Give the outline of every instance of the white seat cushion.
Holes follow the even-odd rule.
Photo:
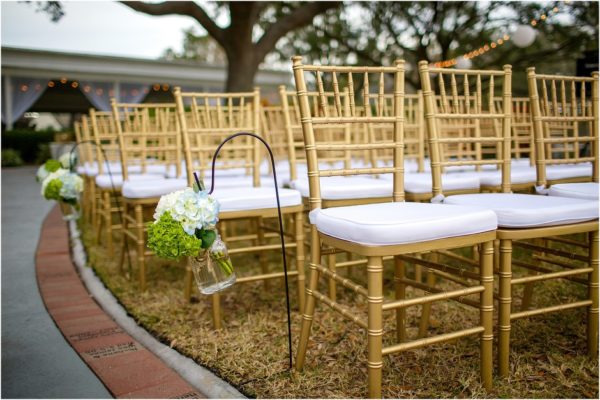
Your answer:
[[[123,178],[120,172],[112,174],[112,180],[110,175],[106,174],[100,174],[95,177],[95,181],[97,186],[103,189],[112,189],[114,184],[114,188],[117,189],[121,188],[123,184]],[[128,178],[133,181],[154,180],[160,179],[164,178],[160,175],[148,174],[129,174]]]
[[[511,184],[530,184],[534,185],[536,181],[536,172],[535,168],[522,167],[518,168],[511,168]],[[475,172],[479,175],[481,186],[500,186],[501,184],[502,174],[500,170],[496,170],[492,171],[487,171]]]
[[[323,177],[320,181],[321,198],[325,200],[335,200],[352,199],[373,198],[392,197],[392,183],[389,181],[358,176],[340,177]],[[309,197],[309,187],[308,178],[303,178],[290,182],[290,186],[300,192],[303,197]]]
[[[587,178],[592,176],[592,163],[581,163],[579,164],[551,165],[546,167],[546,178],[549,180],[556,180],[574,178]]]
[[[487,209],[438,204],[405,202],[395,202],[330,208],[324,209],[316,209],[310,212],[310,220],[321,233],[340,239],[362,244],[375,246],[414,243],[452,237],[462,236],[495,230],[497,226],[497,219],[494,213]]]
[[[444,191],[463,190],[471,190],[478,191],[480,187],[479,177],[475,174],[449,173],[451,174],[442,174],[442,187]],[[404,188],[406,193],[413,193],[420,194],[432,192],[432,180],[431,173],[409,173],[404,175]],[[391,181],[393,178],[393,174],[382,174],[381,179]]]
[[[577,198],[599,201],[599,192],[600,184],[593,182],[587,182],[585,183],[574,183],[556,184],[551,186],[549,190],[548,195],[553,196]]]
[[[252,187],[246,188],[229,188],[221,189],[217,185],[213,194],[220,204],[220,212],[240,211],[275,208],[277,207],[276,194],[274,188],[262,187],[256,188]],[[290,189],[279,189],[280,205],[283,207],[296,206],[302,204],[300,193],[298,191]]]
[[[187,186],[187,179],[168,179],[159,177],[155,179],[137,180],[127,180],[122,186],[122,193],[123,197],[135,199],[156,198],[169,193],[186,188]]]
[[[216,190],[228,188],[253,188],[253,178],[250,176],[241,176],[237,177],[233,176],[215,176],[215,184]],[[260,182],[260,187],[273,187],[274,184],[272,176],[268,177],[261,177]],[[204,178],[204,182],[206,189],[210,190],[212,182],[211,177]]]
[[[597,219],[598,215],[598,203],[593,201],[571,198],[509,193],[483,193],[449,196],[444,199],[444,204],[474,207],[484,207],[494,211],[498,217],[498,226],[506,228],[523,228],[562,225]]]

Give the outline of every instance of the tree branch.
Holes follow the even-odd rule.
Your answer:
[[[266,54],[274,48],[278,40],[289,32],[306,25],[310,23],[315,16],[330,9],[340,6],[342,2],[330,2],[325,1],[319,2],[306,3],[296,9],[291,13],[281,18],[267,29],[255,46],[257,53],[257,60],[262,61]]]
[[[224,29],[218,27],[212,19],[200,5],[190,1],[167,1],[159,3],[148,3],[137,1],[121,1],[119,2],[136,11],[150,15],[156,16],[169,15],[173,14],[187,16],[191,17],[201,24],[208,34],[218,42],[224,48],[228,47],[225,38]]]

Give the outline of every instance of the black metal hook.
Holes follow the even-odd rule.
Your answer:
[[[275,191],[277,203],[280,236],[281,242],[281,248],[284,270],[287,314],[288,332],[289,370],[291,370],[293,365],[292,360],[292,346],[291,323],[291,317],[289,293],[288,282],[288,275],[283,224],[280,201],[274,157],[271,149],[268,143],[262,138],[254,133],[244,132],[240,132],[227,137],[217,148],[213,156],[212,163],[211,187],[208,193],[212,194],[215,188],[215,168],[216,160],[220,151],[225,144],[236,137],[243,136],[250,136],[262,142],[269,154],[271,162],[273,173]],[[196,172],[194,172],[195,180],[200,188],[200,184]]]

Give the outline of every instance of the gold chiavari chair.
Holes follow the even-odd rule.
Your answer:
[[[510,176],[511,162],[511,66],[505,65],[502,71],[450,70],[430,67],[426,61],[418,63],[425,100],[426,120],[428,124],[435,197],[444,204],[486,208],[495,212],[498,218],[497,238],[499,242],[499,256],[497,273],[499,277],[498,358],[500,376],[508,376],[511,322],[517,319],[578,307],[588,307],[588,350],[592,355],[597,352],[598,327],[598,204],[587,200],[512,193]],[[489,158],[472,164],[489,163],[502,166],[502,192],[461,195],[445,197],[442,189],[440,168],[457,163],[440,159],[440,148],[451,141],[438,128],[437,120],[447,119],[473,120],[494,119],[501,126],[496,137],[474,138],[470,141],[485,141],[489,143],[500,143],[502,149],[496,158]],[[434,106],[430,74],[438,74],[440,86],[453,78],[471,81],[487,79],[489,87],[486,96],[493,97],[493,87],[502,81],[502,111],[492,109],[468,114],[450,111],[443,113]],[[586,267],[570,265],[566,267],[564,262],[555,269],[512,260],[513,246],[529,249],[538,248],[522,240],[536,239],[574,233],[585,233],[590,235],[590,251],[588,257],[574,256],[565,252],[553,252],[556,254],[588,263]],[[513,303],[512,290],[513,285],[545,281],[552,279],[568,279],[588,285],[589,298],[581,301],[516,312],[512,310]],[[517,275],[517,266],[530,271],[528,276]],[[479,91],[466,96],[480,98],[485,94]],[[577,275],[587,275],[587,279],[577,278]],[[531,99],[534,106],[538,100]]]
[[[553,94],[552,102],[546,98],[542,101],[537,101],[533,108],[534,123],[533,128],[535,135],[538,154],[536,158],[537,181],[536,186],[538,192],[555,196],[571,197],[598,200],[599,187],[598,182],[598,132],[599,128],[598,119],[598,72],[593,73],[591,78],[544,75],[537,75],[533,67],[528,69],[528,80],[531,99],[539,100],[539,91],[537,87],[551,85]],[[547,169],[554,165],[559,165],[591,164],[592,168],[592,182],[561,183],[549,185]],[[586,85],[591,86],[592,94],[591,98],[592,108],[586,101]],[[568,132],[553,136],[552,131],[557,124],[559,130]],[[540,103],[547,105],[541,108]],[[547,89],[542,92],[547,94]],[[561,100],[559,104],[558,96]]]
[[[583,138],[582,143],[577,140],[585,134],[589,135],[598,127],[593,125],[598,113],[593,104],[593,99],[588,99],[586,95],[586,85],[593,86],[593,78],[584,78],[580,81],[567,80],[565,81],[553,76],[547,76],[537,75],[533,72],[536,78],[538,93],[537,116],[543,118],[541,126],[543,130],[544,146],[544,178],[549,185],[593,181],[597,168],[593,163],[593,157],[588,157],[587,161],[581,159],[580,153],[586,150],[590,151],[594,146]],[[588,143],[589,149],[583,149],[578,146]],[[540,148],[536,145],[536,151]]]
[[[188,187],[182,166],[183,152],[175,105],[170,103],[150,103],[136,104],[118,103],[113,99],[111,103],[117,133],[122,169],[119,177],[123,227],[123,249],[119,264],[122,269],[125,258],[126,241],[132,240],[135,245],[132,249],[135,254],[139,277],[139,287],[141,291],[147,290],[146,267],[146,257],[153,254],[146,246],[146,223],[152,220],[152,213],[161,196]]]
[[[292,57],[302,123],[310,186],[311,253],[309,286],[304,310],[296,364],[298,370],[303,369],[316,301],[326,304],[367,331],[368,339],[368,396],[372,398],[381,397],[383,356],[471,335],[480,335],[481,353],[481,375],[484,386],[489,389],[492,384],[492,319],[493,299],[492,256],[496,225],[495,215],[490,211],[461,207],[445,210],[445,205],[404,202],[403,177],[404,168],[403,139],[404,105],[404,61],[399,60],[391,67],[355,67],[303,65],[300,56]],[[481,245],[481,264],[479,272],[467,275],[476,282],[471,286],[445,291],[436,290],[420,297],[406,298],[406,285],[430,289],[404,276],[404,258],[407,254],[473,245]],[[453,299],[475,307],[480,317],[479,325],[422,339],[407,341],[404,322],[406,307],[448,299]],[[321,177],[372,174],[393,173],[393,202],[331,207],[324,202],[321,195]],[[393,76],[394,113],[384,117],[381,112],[369,115],[368,109],[373,107],[368,94],[346,107],[342,107],[337,75],[345,77],[349,91],[353,90],[353,77],[362,75],[364,88],[370,87],[368,77],[379,82],[378,102],[385,97],[385,75]],[[330,124],[371,125],[389,124],[393,126],[394,134],[391,141],[346,145],[325,142],[319,129]],[[347,167],[336,169],[322,169],[319,163],[320,153],[328,151],[352,150],[362,154],[365,150],[374,151],[391,147],[395,150],[393,166],[367,168]],[[322,246],[327,246],[367,257],[367,289],[321,265]],[[335,281],[367,301],[367,318],[350,311],[345,306],[318,291],[318,282],[321,274]],[[307,82],[316,75],[316,82],[322,74],[332,76],[334,112],[328,115],[312,111],[308,97]],[[383,301],[383,258],[393,255],[395,267],[395,300]],[[384,344],[383,311],[396,310],[396,344]],[[325,101],[325,91],[319,83],[318,96]],[[445,272],[450,276],[459,269],[446,268]],[[478,300],[472,300],[471,295],[479,296]]]
[[[220,204],[219,218],[221,235],[228,245],[230,255],[251,254],[260,254],[261,274],[238,276],[236,283],[281,279],[285,273],[281,271],[269,271],[264,252],[280,249],[279,244],[270,244],[268,239],[278,237],[277,233],[271,232],[264,220],[278,218],[275,191],[272,183],[266,182],[261,188],[260,164],[262,143],[250,136],[242,136],[234,139],[222,149],[216,164],[214,195]],[[204,93],[182,92],[177,86],[174,91],[183,142],[188,184],[192,185],[194,181],[193,172],[197,171],[209,188],[210,171],[213,154],[224,139],[235,133],[246,132],[260,135],[261,119],[260,94],[258,88],[248,93]],[[293,241],[286,243],[286,249],[296,249],[296,269],[289,272],[289,276],[297,276],[298,294],[300,307],[304,305],[304,258],[301,197],[297,191],[283,188],[279,190],[282,216],[293,218],[294,231],[286,233]],[[221,328],[220,295],[216,293],[211,295],[213,320],[216,329]],[[250,233],[234,235],[234,228],[248,221]],[[192,285],[192,272],[188,267],[185,297],[190,298]],[[248,176],[233,176],[225,174],[227,170],[248,170]],[[184,104],[189,104],[189,112]],[[239,268],[236,272],[244,272]]]
[[[91,144],[86,142],[90,139],[90,135],[88,122],[88,118],[84,115],[80,121],[75,121],[74,126],[74,130],[77,144],[78,164],[76,169],[78,174],[82,177],[84,184],[84,190],[82,195],[81,204],[83,221],[86,225],[91,223],[93,213],[95,212],[95,186],[93,177],[87,174],[86,167],[93,164],[92,159]]]
[[[95,145],[93,151],[95,155],[96,161],[92,169],[96,203],[92,226],[95,233],[96,244],[100,243],[103,236],[109,257],[113,255],[113,231],[120,229],[120,225],[114,221],[120,212],[115,203],[113,194],[113,183],[119,190],[122,182],[118,180],[121,173],[121,166],[118,139],[112,112],[98,111],[90,108],[89,117],[92,135]]]

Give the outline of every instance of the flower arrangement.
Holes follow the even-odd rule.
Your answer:
[[[70,152],[70,151],[65,153],[60,156],[58,161],[59,161],[62,167],[62,168],[70,170],[71,168],[77,164],[77,154],[74,152]]]
[[[44,164],[40,166],[36,174],[36,180],[41,183],[49,174],[55,172],[61,168],[61,164],[59,161],[52,159],[48,159]]]
[[[80,194],[83,190],[83,179],[76,174],[62,168],[59,168],[54,171],[49,173],[42,182],[41,190],[41,194],[45,199],[61,201],[73,205],[77,205],[77,200]]]
[[[159,257],[176,260],[182,257],[188,257],[192,260],[199,260],[207,264],[199,267],[209,270],[208,278],[211,282],[207,284],[199,278],[198,272],[194,268],[194,273],[201,292],[209,294],[235,283],[235,277],[231,261],[227,254],[227,249],[217,232],[216,225],[218,221],[219,207],[218,201],[195,184],[193,188],[186,188],[161,197],[154,213],[154,221],[148,224],[148,247],[154,251]],[[212,269],[211,264],[215,264],[218,268]],[[212,286],[210,290],[204,290],[208,286]],[[222,278],[226,283],[220,282]]]

